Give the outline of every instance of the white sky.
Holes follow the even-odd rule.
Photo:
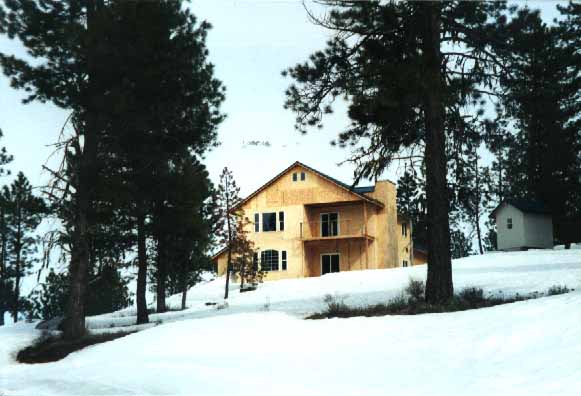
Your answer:
[[[233,171],[243,195],[250,193],[293,162],[298,160],[345,182],[351,182],[353,169],[350,165],[336,166],[349,155],[347,150],[331,147],[329,143],[349,122],[343,110],[326,119],[325,128],[303,136],[294,130],[294,113],[283,109],[284,92],[291,81],[280,76],[282,70],[306,59],[313,51],[324,48],[328,32],[309,23],[301,1],[235,0],[205,0],[193,2],[192,8],[197,16],[212,23],[207,44],[210,51],[210,58],[216,68],[216,77],[223,81],[227,89],[223,110],[229,116],[219,129],[220,146],[207,155],[206,164],[212,178],[216,182],[223,167],[227,166]],[[68,113],[49,104],[34,103],[26,105],[21,104],[23,93],[10,88],[8,80],[1,74],[0,79],[0,127],[5,135],[0,142],[16,158],[8,167],[15,174],[21,169],[36,187],[47,182],[49,175],[40,171],[52,151],[48,145],[55,142]],[[529,8],[542,8],[548,21],[556,16],[555,2],[528,1]],[[23,55],[23,50],[18,43],[0,36],[0,51]],[[249,140],[270,141],[271,147],[243,146]],[[392,180],[397,181],[397,168],[383,175]]]

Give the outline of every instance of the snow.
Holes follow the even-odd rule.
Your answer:
[[[233,286],[227,307],[205,306],[206,302],[222,303],[223,279],[209,280],[188,291],[188,310],[151,316],[151,320],[164,323],[113,341],[89,347],[55,363],[36,365],[17,364],[13,357],[16,351],[31,342],[39,333],[32,324],[17,324],[0,328],[0,395],[152,395],[165,394],[232,395],[519,395],[581,395],[581,249],[486,254],[453,261],[455,289],[470,286],[482,287],[487,293],[520,294],[545,291],[551,286],[562,285],[576,290],[570,293],[477,310],[443,314],[319,320],[303,320],[304,315],[322,309],[325,294],[343,296],[347,304],[365,304],[382,301],[401,292],[410,278],[424,279],[426,266],[332,274],[318,278],[265,282],[255,291],[240,294]],[[94,333],[135,322],[134,308],[90,318],[87,322]],[[181,295],[169,298],[171,306],[179,306]]]

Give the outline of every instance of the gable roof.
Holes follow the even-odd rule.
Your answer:
[[[542,214],[551,214],[551,210],[540,201],[531,199],[505,199],[492,211],[489,217],[495,217],[497,211],[501,208],[503,204],[507,204],[512,206],[516,208],[525,213]]]
[[[353,187],[304,164],[298,161],[296,161],[248,196],[239,202],[232,210],[236,209],[257,195],[271,185],[294,167],[299,166],[316,174],[326,180],[368,202],[372,203],[383,208],[384,204],[377,200],[367,196],[363,193],[374,191],[375,187]]]

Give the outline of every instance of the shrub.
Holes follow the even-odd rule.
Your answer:
[[[410,279],[406,288],[405,291],[410,297],[413,301],[423,301],[425,296],[425,284],[423,281],[412,279]]]
[[[553,285],[555,286],[552,286],[548,289],[547,294],[549,296],[558,295],[567,293],[571,291],[567,286],[557,285]]]
[[[471,287],[463,288],[458,295],[460,299],[473,305],[475,304],[482,303],[485,299],[483,291],[481,288]]]
[[[332,317],[340,317],[345,316],[346,313],[352,310],[344,302],[344,297],[330,295],[328,294],[324,296],[323,301],[327,304],[327,308],[325,312]]]

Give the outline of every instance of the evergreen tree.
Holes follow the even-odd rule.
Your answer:
[[[55,172],[55,177],[69,193],[68,211],[58,210],[59,214],[68,213],[68,217],[62,219],[71,226],[70,275],[70,290],[64,336],[69,339],[81,338],[85,331],[85,298],[89,268],[89,244],[94,196],[98,186],[98,158],[106,124],[101,109],[108,103],[109,95],[106,90],[111,49],[106,43],[104,29],[111,19],[103,0],[64,1],[56,0],[37,1],[31,0],[15,0],[4,3],[5,8],[0,13],[0,30],[12,39],[17,38],[26,47],[28,55],[35,60],[31,62],[0,52],[0,65],[14,88],[25,90],[28,94],[23,103],[37,100],[43,102],[49,101],[62,108],[71,110],[76,136],[63,142],[67,167],[66,173]],[[64,198],[56,201],[64,204]]]
[[[215,198],[215,209],[216,213],[215,217],[219,220],[215,228],[219,243],[227,248],[226,278],[224,299],[228,299],[230,277],[232,269],[232,261],[234,242],[237,236],[236,233],[237,230],[236,225],[241,213],[232,211],[241,201],[239,194],[240,189],[236,184],[231,171],[225,167],[221,174]]]
[[[5,186],[2,192],[2,210],[5,214],[2,220],[5,230],[4,240],[6,244],[5,258],[8,272],[13,278],[14,290],[12,296],[11,310],[14,322],[18,321],[18,314],[20,310],[21,302],[20,287],[22,278],[30,274],[33,264],[37,261],[36,256],[39,241],[39,237],[34,233],[48,210],[44,201],[32,193],[32,187],[23,173],[19,172],[16,178],[9,188]]]
[[[121,275],[115,266],[107,264],[89,275],[87,294],[87,315],[97,315],[122,309],[132,304],[131,295],[128,288],[129,280]],[[29,318],[51,319],[66,314],[65,309],[70,293],[68,273],[55,273],[52,268],[43,283],[40,284],[40,288],[32,291],[29,297],[30,305],[28,314]]]
[[[423,147],[426,171],[426,194],[429,250],[426,298],[428,302],[441,302],[452,297],[453,291],[451,266],[446,144],[446,131],[452,138],[463,135],[456,129],[447,129],[453,116],[459,124],[462,118],[456,116],[460,107],[468,107],[479,103],[482,93],[492,86],[502,65],[491,53],[491,47],[502,44],[499,27],[504,21],[504,3],[476,2],[348,2],[330,0],[322,2],[332,8],[325,19],[314,21],[335,33],[325,49],[312,55],[309,62],[297,65],[285,72],[297,82],[287,90],[286,106],[297,113],[297,128],[302,131],[312,126],[320,126],[323,115],[332,111],[331,102],[338,97],[348,98],[351,126],[339,135],[338,143],[342,146],[351,145],[356,148],[350,160],[356,164],[356,182],[362,177],[373,177],[381,174],[402,149],[412,150]]]
[[[235,273],[240,274],[241,282],[241,290],[244,286],[244,282],[249,281],[254,283],[262,280],[262,273],[259,267],[257,258],[255,259],[253,243],[248,240],[246,228],[250,221],[244,215],[243,211],[238,206],[241,201],[239,194],[240,189],[236,184],[231,171],[224,167],[222,172],[217,190],[214,199],[214,217],[216,220],[216,226],[214,231],[218,239],[219,244],[226,247],[227,251],[226,282],[224,299],[228,298],[229,290],[230,276]]]
[[[7,208],[0,193],[0,326],[4,325],[4,318],[5,312],[9,311],[10,307],[10,301],[14,300],[13,294],[14,288],[11,278],[8,272],[7,259],[7,251],[8,247],[7,243],[8,231],[6,224]],[[3,146],[0,150],[0,177],[10,173],[3,166],[12,161],[12,156],[8,155],[6,150]],[[0,7],[0,20],[1,22],[2,11]],[[2,25],[0,22],[0,33],[2,33]],[[2,136],[2,131],[0,128],[0,139]]]
[[[199,281],[200,272],[208,268],[208,261],[206,251],[210,241],[210,218],[208,214],[211,210],[210,192],[211,186],[205,167],[194,159],[187,159],[175,164],[171,170],[171,180],[166,191],[166,198],[162,204],[164,208],[155,212],[153,218],[153,232],[156,242],[157,265],[152,274],[152,282],[156,287],[158,312],[165,310],[165,297],[177,293],[182,293],[182,307],[185,308],[185,300],[187,293],[187,289]],[[160,275],[163,269],[164,275]]]
[[[567,21],[551,27],[542,21],[540,11],[523,8],[508,25],[510,52],[507,56],[511,71],[501,77],[501,84],[506,93],[502,97],[502,116],[506,118],[517,132],[512,134],[505,128],[507,135],[500,142],[507,150],[506,177],[510,197],[532,198],[544,203],[552,210],[557,240],[570,241],[572,235],[567,235],[563,222],[581,212],[581,204],[577,199],[579,192],[581,138],[578,133],[581,106],[579,102],[580,75],[574,61],[579,59],[578,48],[568,37]],[[574,9],[572,4],[568,9]]]
[[[427,232],[426,209],[424,182],[412,166],[404,171],[404,174],[398,179],[397,186],[397,207],[400,212],[410,218],[412,222],[413,232],[412,231],[413,243],[427,246]]]
[[[206,22],[197,23],[196,18],[176,2],[134,2],[116,1],[111,3],[117,18],[115,35],[111,38],[113,47],[117,49],[116,55],[110,62],[114,70],[109,76],[115,83],[109,109],[112,116],[112,130],[123,131],[110,142],[118,168],[125,170],[125,186],[136,231],[138,266],[137,295],[138,323],[148,322],[145,297],[148,261],[147,256],[147,242],[154,231],[154,218],[168,198],[162,188],[165,178],[171,178],[173,164],[195,155],[200,156],[215,144],[217,127],[224,117],[218,109],[224,98],[222,85],[214,76],[213,65],[209,63],[205,42],[210,25]],[[159,308],[163,309],[163,301],[167,258],[163,257],[164,239],[157,238],[160,249],[157,258],[160,291]]]

